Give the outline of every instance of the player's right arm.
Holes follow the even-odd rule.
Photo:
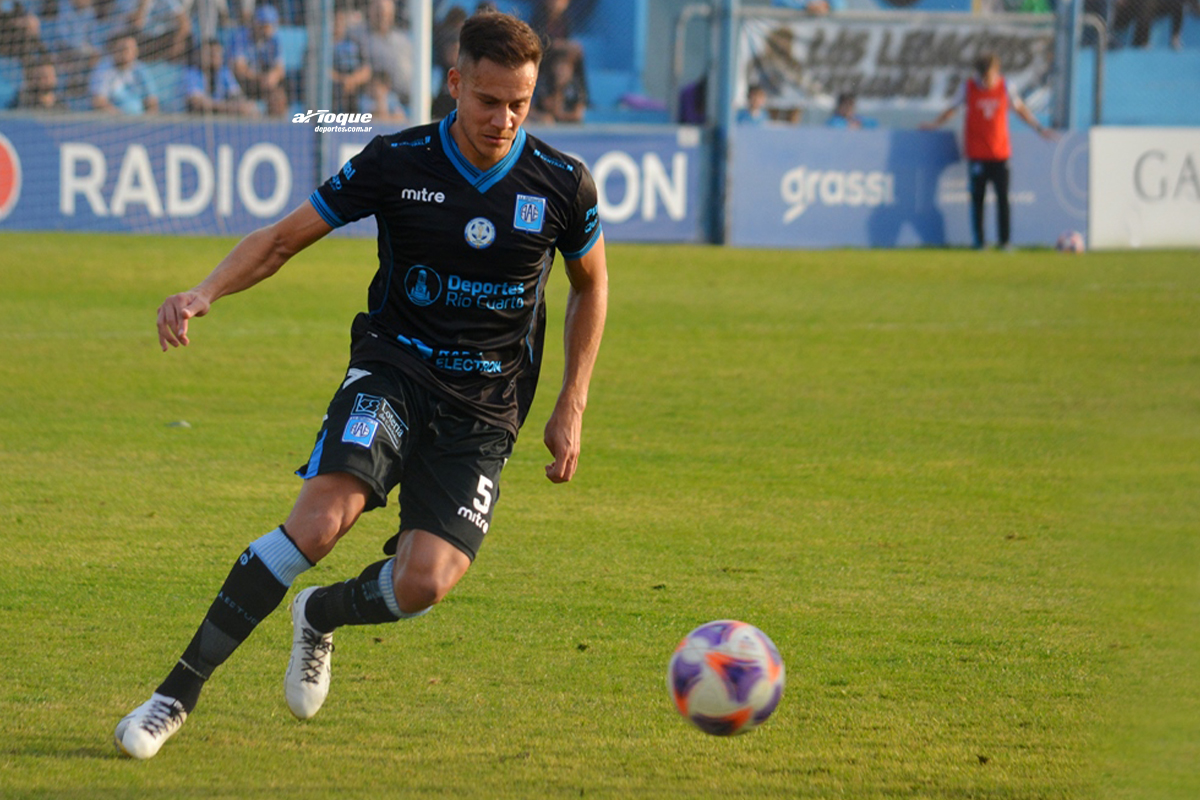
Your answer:
[[[273,274],[294,255],[331,231],[332,227],[319,215],[310,202],[306,202],[273,225],[256,230],[243,238],[204,280],[193,289],[168,297],[158,309],[157,324],[160,345],[164,353],[169,347],[188,346],[188,321],[193,317],[204,316],[216,299],[250,288]]]
[[[964,82],[958,88],[954,100],[938,117],[933,120],[919,124],[918,128],[922,130],[933,130],[939,128],[949,120],[966,101],[966,83]]]

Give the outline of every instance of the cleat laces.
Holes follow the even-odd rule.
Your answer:
[[[319,684],[328,660],[334,649],[334,645],[330,634],[320,634],[314,629],[305,627],[302,631],[301,681],[313,684]]]
[[[147,713],[139,723],[139,727],[153,736],[158,736],[171,733],[182,724],[185,718],[182,708],[175,702],[169,702],[162,700],[154,700]]]

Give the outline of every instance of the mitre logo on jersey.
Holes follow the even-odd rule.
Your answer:
[[[442,279],[436,271],[426,266],[417,264],[411,267],[406,274],[405,283],[405,289],[409,300],[415,305],[424,307],[434,303],[442,294]]]
[[[515,229],[532,233],[540,233],[543,228],[545,212],[546,198],[517,194],[513,225]]]
[[[0,220],[5,219],[15,207],[20,195],[22,184],[22,173],[20,160],[16,149],[6,137],[0,134]]]
[[[409,188],[405,188],[401,190],[401,198],[407,200],[412,200],[420,202],[442,203],[446,200],[444,192],[438,191],[431,191],[424,187],[419,189]]]
[[[464,232],[465,238],[468,244],[475,249],[482,249],[488,247],[494,242],[496,235],[496,229],[491,221],[482,217],[477,217],[468,222]]]

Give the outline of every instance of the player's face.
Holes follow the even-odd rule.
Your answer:
[[[450,94],[457,102],[457,117],[451,128],[451,133],[460,150],[472,165],[485,171],[508,155],[517,131],[527,116],[537,78],[537,66],[531,61],[517,68],[504,67],[488,59],[477,61],[461,60],[459,67],[450,68],[447,79]]]

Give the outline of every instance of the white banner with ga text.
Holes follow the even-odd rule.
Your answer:
[[[1093,127],[1090,132],[1089,221],[1089,241],[1092,248],[1200,247],[1200,128]]]

